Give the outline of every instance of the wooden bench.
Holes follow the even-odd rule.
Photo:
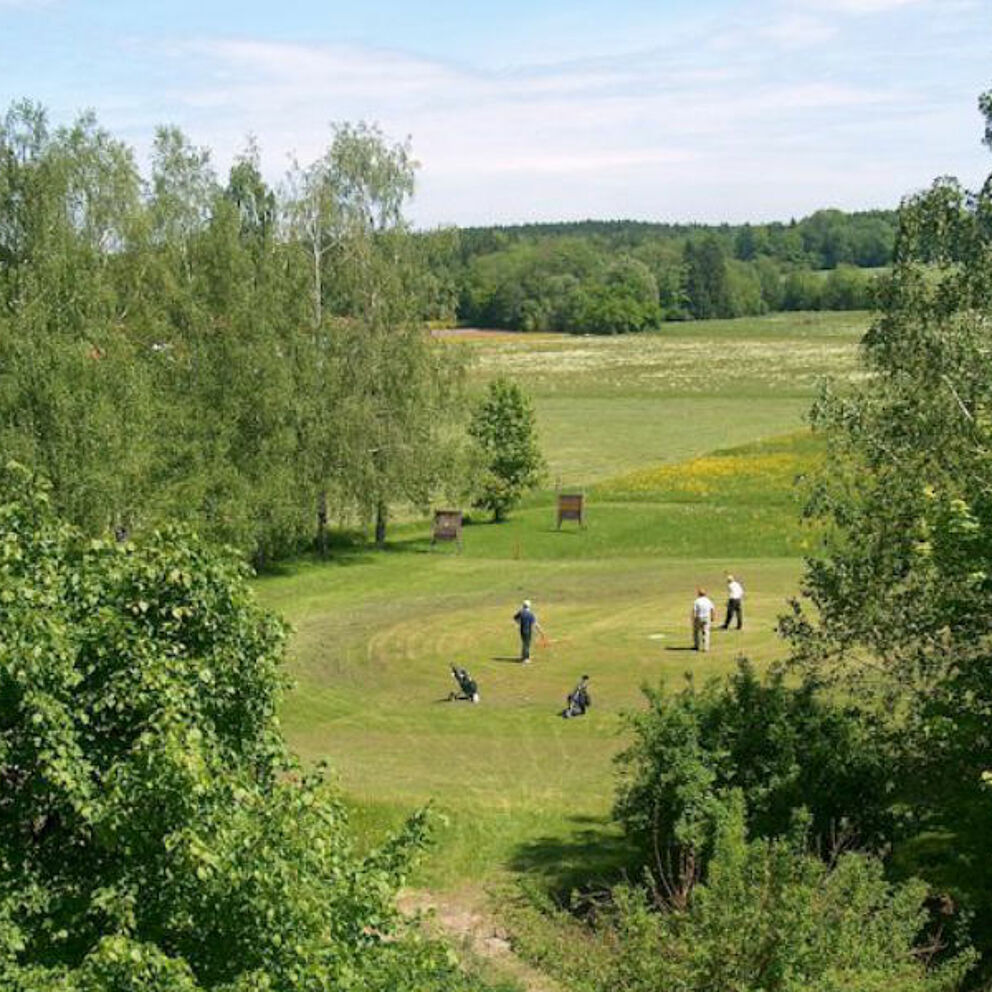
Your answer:
[[[560,530],[563,520],[576,520],[580,526],[584,526],[584,495],[580,493],[559,493],[557,499],[557,526]]]
[[[435,510],[431,542],[432,546],[439,541],[455,541],[461,551],[462,541],[463,513],[459,510]]]

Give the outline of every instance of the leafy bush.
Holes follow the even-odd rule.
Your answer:
[[[384,847],[360,857],[353,848],[344,808],[320,775],[301,775],[284,749],[275,714],[283,682],[284,626],[254,604],[239,561],[177,530],[157,534],[144,546],[87,540],[53,516],[46,493],[20,470],[9,468],[0,482],[0,807],[0,988],[23,990],[181,992],[197,990],[459,989],[461,980],[445,949],[406,932],[392,904],[396,888],[428,832],[424,813],[417,814]]]
[[[849,265],[839,265],[836,269],[832,270],[826,278],[821,292],[821,308],[828,310],[854,310],[870,308],[874,303],[876,277],[865,273],[861,270]]]
[[[894,264],[878,290],[880,312],[862,342],[862,378],[846,387],[834,383],[823,390],[810,415],[814,428],[826,444],[827,457],[804,510],[824,537],[818,553],[807,562],[801,594],[780,626],[792,643],[793,663],[825,683],[899,712],[914,816],[922,831],[910,849],[895,852],[953,893],[953,901],[974,911],[973,935],[992,963],[992,867],[988,854],[992,820],[981,777],[992,765],[992,662],[988,619],[992,605],[992,416],[992,376],[992,176],[973,192],[946,176],[901,203]],[[986,144],[992,148],[992,92],[979,97]]]
[[[795,689],[785,685],[782,672],[773,672],[762,683],[745,661],[734,676],[667,696],[661,691],[645,689],[650,708],[629,718],[635,741],[618,758],[622,775],[614,812],[656,870],[676,877],[669,879],[676,887],[691,887],[708,857],[710,807],[727,788],[740,789],[746,802],[749,830],[763,838],[787,833],[799,807],[809,810],[813,836],[824,842],[843,827],[864,843],[877,843],[891,834],[892,769],[884,734],[856,710],[829,703],[809,682]]]
[[[723,797],[715,821],[713,855],[707,880],[696,887],[684,907],[653,897],[648,888],[622,885],[598,911],[582,922],[566,911],[531,905],[518,906],[512,913],[519,951],[560,976],[575,992],[629,992],[746,990],[750,992],[947,992],[959,988],[974,956],[966,951],[935,967],[936,940],[917,945],[926,923],[925,886],[917,881],[898,886],[887,884],[879,861],[853,852],[841,855],[833,865],[805,851],[802,831],[781,839],[746,840],[744,804],[739,792]]]

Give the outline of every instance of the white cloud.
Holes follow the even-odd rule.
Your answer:
[[[820,18],[800,13],[789,13],[760,30],[761,34],[787,47],[802,47],[826,42],[836,36],[838,28]]]
[[[928,4],[933,0],[804,0],[808,6],[826,11],[856,15],[864,15],[880,13],[884,13],[906,7]]]
[[[303,89],[312,93],[323,87],[335,87],[337,92],[358,92],[372,96],[388,96],[395,94],[397,86],[420,91],[452,83],[456,75],[439,63],[387,50],[365,50],[344,46],[313,46],[252,40],[223,39],[195,41],[173,48],[173,53],[199,55],[215,62],[225,76],[238,72],[247,73],[260,85],[273,84],[280,88]]]
[[[265,171],[274,180],[283,175],[288,151],[309,162],[327,146],[330,120],[375,120],[393,137],[412,136],[415,155],[423,163],[413,215],[419,223],[507,221],[529,217],[626,216],[714,219],[790,215],[802,207],[773,207],[774,203],[794,204],[799,188],[813,206],[844,201],[836,190],[858,187],[856,206],[895,202],[905,183],[886,196],[875,195],[883,182],[899,183],[894,156],[909,145],[896,143],[871,184],[850,181],[883,121],[904,136],[924,109],[918,95],[893,81],[873,84],[808,70],[805,50],[792,65],[787,50],[768,72],[766,22],[728,31],[732,46],[712,37],[689,49],[677,38],[668,46],[618,57],[488,71],[395,51],[357,46],[288,44],[246,39],[197,40],[171,47],[167,77],[176,81],[161,94],[167,105],[184,109],[177,122],[198,142],[212,146],[221,169],[251,130],[261,141]],[[808,14],[785,23],[777,39],[786,48],[829,41],[830,24]]]
[[[631,151],[598,151],[589,149],[569,155],[548,153],[510,154],[491,160],[483,160],[474,156],[461,161],[455,156],[447,156],[444,165],[445,171],[459,173],[470,170],[478,174],[491,174],[512,173],[560,175],[601,172],[608,170],[625,170],[689,162],[694,156],[688,150],[654,148]]]

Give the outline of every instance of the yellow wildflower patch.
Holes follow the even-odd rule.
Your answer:
[[[611,480],[603,487],[612,493],[635,494],[663,494],[675,497],[707,497],[731,490],[738,491],[743,488],[753,488],[779,492],[789,489],[798,475],[807,472],[822,460],[822,455],[797,450],[759,451],[744,449],[740,452],[706,455],[676,464],[661,465],[636,471]]]

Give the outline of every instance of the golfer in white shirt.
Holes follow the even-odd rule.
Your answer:
[[[727,574],[727,581],[728,596],[725,620],[721,627],[726,631],[735,615],[737,620],[736,629],[740,630],[742,626],[742,603],[744,591],[740,582],[735,579],[733,575]]]
[[[697,588],[697,597],[694,601],[692,609],[693,637],[694,650],[708,652],[710,648],[710,636],[712,623],[715,615],[715,607],[703,588]]]

